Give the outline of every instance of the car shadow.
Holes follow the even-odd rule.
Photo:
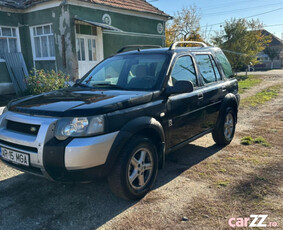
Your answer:
[[[39,178],[28,174],[22,174],[0,182],[0,229],[8,229],[12,230],[17,229],[46,229],[50,230],[55,229],[93,229],[97,228],[137,203],[136,201],[125,201],[113,195],[109,189],[106,181],[98,181],[88,184],[70,184],[66,185],[49,181],[43,178]],[[215,145],[207,147],[203,147],[192,144],[190,144],[167,156],[165,168],[159,172],[155,189],[169,182],[194,165],[195,165],[218,152],[221,148]]]
[[[223,147],[219,146],[215,144],[208,147],[204,147],[197,145],[193,144],[189,144],[184,147],[174,152],[173,152],[166,156],[166,158],[165,167],[161,170],[159,172],[155,188],[161,187],[162,186],[177,177],[185,171],[189,169],[193,166],[208,158],[216,153],[222,149]]]

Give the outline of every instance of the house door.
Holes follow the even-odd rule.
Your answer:
[[[97,35],[98,36],[77,34],[76,37],[76,46],[78,63],[79,73],[79,78],[83,77],[86,73],[96,65],[102,60],[103,60],[103,47],[102,34],[101,29]]]

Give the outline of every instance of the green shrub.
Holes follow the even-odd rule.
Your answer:
[[[67,82],[68,80],[69,82],[69,76],[60,71],[57,73],[53,70],[49,71],[39,70],[34,70],[32,71],[31,71],[30,75],[26,77],[27,89],[27,94],[31,94],[33,95],[40,94],[44,92],[47,92],[60,89],[65,88],[69,86]]]

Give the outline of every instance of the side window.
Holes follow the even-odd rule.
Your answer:
[[[176,62],[171,74],[171,79],[170,79],[168,84],[170,85],[174,85],[176,81],[181,81],[179,80],[187,81],[191,81],[195,87],[196,85],[197,87],[197,79],[194,65],[191,57],[189,56],[181,56]]]
[[[199,69],[201,76],[205,84],[208,84],[216,81],[216,79],[214,71],[210,58],[210,56],[205,54],[206,55],[196,55],[196,59]]]
[[[216,58],[221,65],[224,73],[227,78],[230,78],[234,76],[231,66],[228,60],[225,55],[224,55],[222,51],[218,51],[217,53],[216,51]]]
[[[219,70],[217,67],[217,66],[213,58],[211,56],[211,61],[214,69],[217,81],[223,80],[221,78],[221,76]]]

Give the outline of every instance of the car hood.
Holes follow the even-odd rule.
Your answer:
[[[11,111],[33,115],[39,115],[63,117],[84,116],[91,116],[99,114],[102,114],[129,107],[149,102],[152,98],[154,92],[136,91],[112,90],[85,89],[69,88],[67,89],[59,90],[46,93],[35,96],[31,96],[12,101],[8,106],[9,111]]]

